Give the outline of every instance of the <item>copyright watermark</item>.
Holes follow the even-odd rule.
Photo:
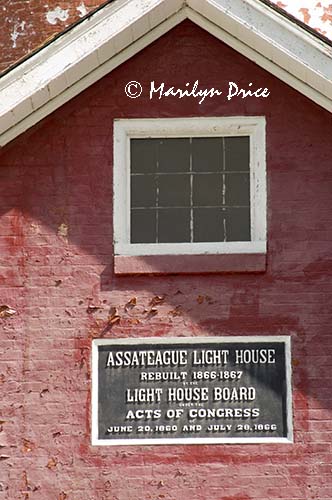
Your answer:
[[[203,103],[206,98],[218,97],[223,96],[229,101],[235,98],[240,98],[244,99],[248,97],[262,98],[266,98],[271,94],[268,88],[254,86],[253,82],[249,82],[245,87],[234,82],[228,82],[228,87],[222,90],[213,87],[209,88],[201,88],[197,79],[194,83],[186,82],[183,88],[171,86],[168,86],[163,82],[159,84],[154,81],[150,81],[149,96],[150,101],[155,97],[159,100],[166,97],[189,98],[199,99],[199,104]],[[137,81],[129,81],[125,87],[125,92],[128,97],[134,99],[140,97],[143,91],[142,85]]]
[[[128,97],[134,99],[140,97],[140,96],[142,93],[143,89],[140,83],[136,81],[131,81],[127,83],[125,87],[125,92]]]

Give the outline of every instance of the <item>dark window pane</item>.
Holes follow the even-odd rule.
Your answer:
[[[172,172],[186,172],[190,170],[190,140],[186,138],[172,139],[166,139],[160,140],[159,147],[159,151],[158,162],[159,160],[158,171],[164,173]]]
[[[134,208],[131,212],[131,243],[156,243],[156,211],[152,209],[147,210],[141,209],[136,210]]]
[[[234,208],[226,209],[225,214],[226,241],[250,241],[251,238],[250,233],[250,207],[246,208]]]
[[[190,209],[159,209],[158,212],[158,239],[160,243],[190,242]]]
[[[164,207],[180,206],[185,207],[190,204],[190,175],[182,175],[161,175],[158,177],[159,195],[159,206]]]
[[[222,174],[194,174],[193,177],[193,205],[198,206],[220,206],[222,203]]]
[[[159,139],[130,139],[131,151],[131,173],[143,173],[156,172],[157,164],[157,151]]]
[[[249,162],[249,137],[214,138],[142,139],[131,139],[131,243],[176,243],[191,241],[191,215],[193,218],[193,242],[241,241],[250,241],[250,185]]]
[[[136,175],[131,177],[131,207],[154,207],[156,204],[156,184],[155,177],[152,175],[145,176],[143,175]]]
[[[223,170],[223,154],[222,145],[223,141],[222,138],[192,138],[192,170],[195,172],[218,172]]]
[[[235,205],[248,206],[250,203],[250,187],[249,174],[235,173],[230,174],[225,174],[226,185],[225,188],[225,199],[226,205]]]
[[[238,171],[249,171],[249,150],[250,138],[246,136],[241,137],[229,137],[225,138],[225,170]]]
[[[211,242],[224,241],[223,220],[223,214],[221,208],[201,208],[193,210],[194,216],[194,242]]]

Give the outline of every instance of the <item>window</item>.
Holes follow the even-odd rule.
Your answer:
[[[145,119],[117,120],[114,124],[114,239],[115,255],[129,256],[174,255],[244,254],[265,253],[266,249],[265,126],[265,119],[261,117],[223,117],[216,118],[160,119]]]

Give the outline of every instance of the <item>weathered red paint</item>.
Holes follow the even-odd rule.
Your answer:
[[[94,10],[106,2],[102,0],[80,0],[62,1],[50,0],[46,3],[39,0],[17,0],[17,1],[4,3],[0,8],[1,12],[0,21],[0,46],[1,50],[0,65],[0,72],[11,66],[34,50],[45,44],[72,24],[79,21],[82,16]]]
[[[2,412],[0,487],[4,499],[133,500],[179,499],[216,500],[329,500],[332,496],[331,472],[332,456],[332,402],[330,377],[332,348],[330,307],[332,287],[330,270],[332,209],[331,194],[332,121],[331,115],[191,23],[186,21],[76,98],[1,151],[1,213],[0,272],[2,279],[1,301],[17,310],[17,315],[2,320],[0,374]],[[267,123],[268,214],[268,247],[266,272],[210,275],[116,276],[113,271],[112,242],[112,145],[113,119],[124,117],[153,117],[249,115],[266,115]],[[128,447],[90,447],[90,357],[91,339],[102,335],[112,337],[247,335],[292,335],[293,354],[293,386],[295,441],[293,445],[248,445]],[[199,105],[194,99],[149,99],[147,90],[150,80],[180,86],[198,79],[202,86],[222,88],[230,81],[270,88],[270,98],[226,101],[216,97]],[[125,97],[124,84],[133,79],[140,81],[145,89],[143,97],[135,100]],[[108,315],[115,306],[121,319],[110,325]],[[151,299],[157,295],[165,297],[151,314]],[[135,296],[137,300],[133,308],[124,307]]]

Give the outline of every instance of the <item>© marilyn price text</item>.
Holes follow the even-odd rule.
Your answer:
[[[249,81],[247,85],[241,85],[233,81],[229,81],[227,86],[222,89],[213,87],[207,88],[200,86],[198,79],[194,83],[188,82],[184,83],[182,87],[172,85],[168,85],[163,82],[159,82],[151,81],[148,90],[150,100],[170,98],[171,97],[180,99],[187,98],[197,99],[199,104],[202,104],[206,98],[210,98],[217,97],[226,99],[226,101],[230,101],[234,99],[245,99],[249,97],[260,98],[267,98],[270,94],[269,88],[257,85]],[[144,90],[142,84],[135,80],[130,80],[125,86],[125,92],[127,96],[132,99],[137,99],[142,95]]]

